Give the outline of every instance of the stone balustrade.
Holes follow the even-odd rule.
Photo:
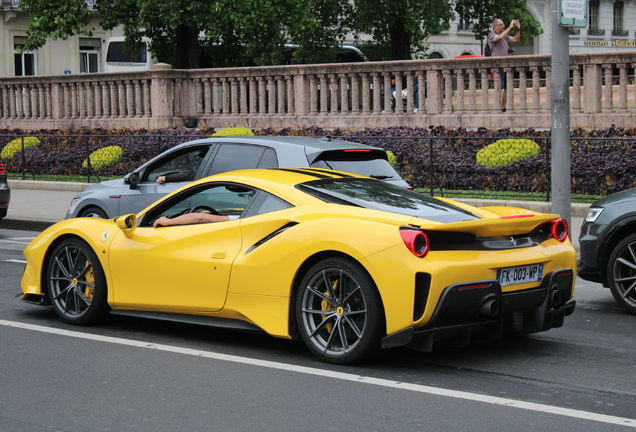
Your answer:
[[[359,128],[403,125],[417,127],[438,126],[474,128],[551,128],[551,73],[550,56],[513,56],[502,58],[478,58],[234,68],[174,70],[167,64],[155,64],[150,71],[0,78],[0,128],[31,130],[38,129],[73,129],[85,127],[124,128],[164,128],[183,127],[188,116],[198,118],[198,126],[225,127],[279,128],[288,127]],[[574,54],[570,56],[571,85],[570,89],[571,127],[605,128],[613,124],[618,127],[633,127],[636,123],[634,72],[636,51],[616,53]],[[503,114],[499,97],[503,71],[507,78],[507,112]],[[404,99],[398,90],[397,104],[392,98],[391,77],[396,79],[396,88],[405,90]]]

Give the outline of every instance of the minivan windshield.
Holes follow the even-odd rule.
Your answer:
[[[361,178],[335,178],[329,179],[314,180],[297,185],[297,188],[326,202],[360,207],[384,211],[446,223],[479,219],[479,217],[463,209],[443,201],[378,180]]]

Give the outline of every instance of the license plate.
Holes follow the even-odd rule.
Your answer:
[[[535,264],[537,265],[520,266],[501,269],[498,270],[497,279],[501,286],[520,284],[531,282],[537,282],[542,280],[543,266],[542,264]]]

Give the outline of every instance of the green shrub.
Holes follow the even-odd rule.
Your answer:
[[[540,153],[540,147],[534,141],[527,139],[501,139],[489,145],[477,152],[476,157],[477,164],[488,167],[493,167],[506,166],[512,163],[536,156]]]
[[[11,141],[3,147],[0,157],[3,159],[9,159],[13,157],[15,153],[22,150],[22,138],[18,138]],[[35,137],[24,137],[24,148],[34,146],[40,144],[40,140]]]
[[[94,169],[98,169],[102,167],[107,166],[118,161],[121,157],[123,153],[123,149],[119,146],[108,146],[97,150],[91,153],[88,158],[83,161],[82,166],[83,168],[87,168],[89,165],[90,160],[90,166]]]
[[[235,127],[233,128],[229,128],[221,130],[212,134],[212,136],[254,136],[254,134],[250,129],[243,127]]]
[[[386,151],[388,159],[388,163],[393,167],[396,167],[397,163],[397,159],[394,153],[390,151]]]

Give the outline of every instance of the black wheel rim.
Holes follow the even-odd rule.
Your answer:
[[[301,300],[301,310],[303,331],[314,347],[325,354],[333,356],[341,356],[352,352],[363,340],[367,327],[368,313],[367,300],[360,285],[351,274],[339,268],[327,268],[313,275],[303,290]]]
[[[63,246],[57,250],[52,258],[49,270],[49,292],[52,302],[59,312],[69,319],[79,319],[86,314],[92,302],[95,286],[95,280],[92,265],[88,256],[80,247],[71,244]]]
[[[613,279],[616,292],[626,303],[635,308],[636,308],[636,242],[629,244],[621,250],[614,261],[613,270]]]

